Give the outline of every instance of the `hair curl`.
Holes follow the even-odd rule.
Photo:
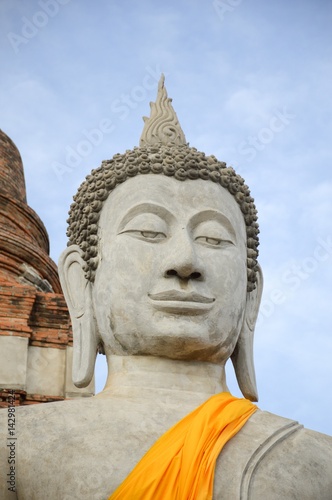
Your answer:
[[[220,162],[213,156],[208,156],[186,145],[160,145],[137,147],[122,154],[117,154],[110,160],[103,161],[100,167],[91,172],[80,186],[69,211],[68,228],[67,235],[69,239],[68,245],[77,244],[82,249],[85,262],[84,270],[87,279],[93,282],[98,264],[97,234],[99,217],[105,200],[116,186],[131,177],[150,173],[171,176],[178,180],[183,181],[187,179],[200,179],[212,181],[227,189],[237,202],[243,214],[246,226],[247,240],[247,288],[248,292],[255,290],[259,239],[258,238],[259,230],[257,220],[257,211],[249,189],[241,176],[237,174],[232,167],[227,167],[224,162]]]

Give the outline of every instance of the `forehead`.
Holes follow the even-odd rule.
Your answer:
[[[163,207],[177,218],[185,222],[195,215],[208,210],[218,211],[228,219],[237,234],[246,238],[245,222],[241,210],[232,195],[223,187],[213,182],[200,179],[180,181],[161,174],[145,174],[130,178],[116,187],[105,202],[101,214],[99,224],[104,230],[107,226],[111,230],[119,224],[124,216],[133,208],[145,203],[148,211],[149,204]]]

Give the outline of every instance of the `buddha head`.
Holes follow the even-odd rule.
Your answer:
[[[146,119],[139,147],[117,155],[90,173],[80,187],[69,212],[68,247],[60,257],[59,268],[60,278],[72,320],[74,339],[73,380],[78,387],[85,387],[92,379],[97,350],[108,355],[144,355],[224,364],[228,358],[232,359],[240,389],[246,398],[257,401],[257,394],[253,358],[253,336],[262,290],[262,276],[257,260],[258,235],[257,212],[248,187],[235,171],[212,156],[207,156],[188,145],[165,88],[163,75],[159,83],[156,103],[151,103],[151,117]]]

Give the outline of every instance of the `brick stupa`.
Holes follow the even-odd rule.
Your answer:
[[[64,400],[68,398],[93,395],[93,385],[85,389],[78,389],[71,383],[72,335],[68,310],[61,289],[56,266],[49,255],[49,239],[44,225],[38,216],[27,204],[23,165],[19,151],[10,138],[0,130],[0,407],[8,407],[8,392],[14,391],[17,406],[22,405]]]

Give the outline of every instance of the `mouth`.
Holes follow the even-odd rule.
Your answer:
[[[196,292],[185,292],[177,290],[170,290],[152,294],[147,294],[152,304],[156,309],[171,313],[182,314],[201,314],[208,311],[212,306],[215,301],[215,298],[202,295]]]

